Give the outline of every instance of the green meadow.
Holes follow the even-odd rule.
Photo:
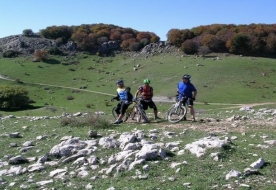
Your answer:
[[[116,80],[122,78],[127,86],[131,87],[133,94],[142,83],[144,78],[149,78],[154,89],[155,96],[160,96],[170,98],[174,98],[176,91],[176,85],[180,80],[182,75],[187,73],[192,75],[192,83],[198,88],[198,94],[196,102],[198,102],[197,108],[205,110],[214,108],[212,104],[242,104],[246,104],[272,102],[276,100],[276,72],[275,59],[234,56],[229,56],[219,55],[196,58],[189,56],[184,57],[176,53],[172,52],[153,56],[140,56],[117,55],[114,57],[101,57],[80,53],[73,57],[55,56],[47,63],[40,62],[36,63],[32,62],[30,58],[0,59],[0,67],[1,75],[5,75],[12,79],[18,79],[25,83],[21,84],[9,81],[0,80],[0,85],[20,85],[26,88],[29,92],[30,98],[36,102],[34,106],[42,107],[45,105],[52,105],[59,111],[67,110],[68,112],[81,111],[95,111],[99,110],[106,111],[111,110],[103,103],[116,94]],[[40,114],[40,110],[29,110],[32,115]],[[74,100],[67,100],[67,96],[72,96]],[[133,72],[133,67],[138,65],[137,70]],[[87,104],[93,105],[87,110]],[[161,110],[166,110],[161,104]],[[23,115],[27,111],[21,111]]]
[[[77,167],[69,163],[61,167],[57,166],[48,167],[43,171],[13,176],[0,176],[1,180],[0,189],[66,189],[86,189],[87,184],[91,184],[93,189],[147,189],[151,190],[204,189],[274,189],[276,184],[276,177],[275,147],[264,149],[256,147],[260,144],[264,144],[264,140],[276,140],[275,124],[265,119],[276,117],[271,115],[264,118],[241,121],[240,125],[234,126],[224,120],[235,115],[243,115],[253,118],[251,114],[238,110],[242,107],[251,106],[257,110],[262,108],[276,109],[276,60],[271,58],[252,57],[218,54],[212,54],[204,57],[184,56],[176,52],[169,52],[154,56],[136,55],[129,53],[117,54],[113,57],[100,57],[83,53],[78,53],[74,56],[52,56],[48,62],[32,62],[32,57],[19,57],[10,59],[0,58],[0,75],[6,79],[0,79],[0,85],[17,85],[28,89],[29,97],[35,102],[32,109],[17,111],[0,111],[2,117],[12,115],[18,117],[1,120],[0,131],[0,162],[6,161],[9,157],[21,154],[25,157],[37,157],[48,153],[53,146],[59,143],[62,136],[69,136],[78,137],[82,140],[92,139],[86,134],[90,130],[97,130],[101,136],[112,135],[116,137],[125,132],[132,132],[136,130],[141,130],[145,132],[145,138],[150,141],[149,131],[155,128],[158,132],[158,142],[164,143],[173,142],[179,142],[181,149],[187,144],[212,134],[222,137],[236,137],[231,144],[223,149],[209,150],[204,156],[199,158],[188,152],[180,156],[173,152],[168,151],[168,158],[164,160],[156,160],[147,162],[151,169],[147,172],[143,170],[141,165],[136,166],[134,170],[121,172],[116,176],[112,174],[105,176],[100,171],[107,168],[107,164],[102,164],[85,178],[79,178],[71,173],[76,171]],[[165,113],[173,102],[156,102],[161,117],[161,121],[154,121],[152,117],[152,110],[146,110],[152,122],[145,124],[127,122],[120,125],[110,125],[114,120],[110,112],[117,102],[110,102],[111,98],[116,95],[116,80],[123,79],[126,86],[130,86],[133,95],[144,79],[149,78],[154,89],[154,96],[173,101],[176,94],[176,87],[183,74],[192,74],[191,80],[199,92],[195,103],[196,117],[199,122],[194,123],[188,121],[172,124],[165,120]],[[94,113],[102,110],[105,115],[99,116],[105,121],[102,127],[95,127],[94,123],[76,122],[63,125],[65,118],[33,120],[28,119],[22,116],[59,116],[63,113]],[[265,158],[265,165],[259,169],[259,173],[248,176],[243,175],[226,181],[225,175],[233,169],[242,171],[260,157]],[[49,174],[53,169],[68,167],[68,176],[64,179],[54,179],[54,182],[41,187],[34,182],[50,180]],[[28,140],[34,140],[35,147],[27,152],[19,153],[18,147],[10,147],[10,143],[16,143],[19,147]],[[93,154],[100,158],[107,158],[119,151],[115,149],[105,149],[101,148]],[[215,161],[209,155],[214,152],[220,152],[220,161]],[[8,133],[19,132],[24,138],[9,138]],[[200,122],[207,118],[220,119],[222,122]],[[164,133],[169,131],[177,133],[171,138],[166,137]],[[177,169],[169,167],[173,162],[182,163]],[[46,140],[36,140],[39,135],[47,136]],[[0,171],[9,167],[4,164]],[[146,178],[136,177],[140,175],[148,176]],[[21,166],[27,167],[28,163]],[[72,99],[68,100],[69,95]]]

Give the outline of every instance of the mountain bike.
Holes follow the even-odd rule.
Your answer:
[[[176,103],[170,108],[168,109],[167,114],[167,120],[172,123],[176,123],[180,121],[185,117],[186,117],[187,112],[187,108],[186,107],[188,98],[184,95],[183,94],[181,99],[177,99]]]
[[[125,122],[130,118],[133,120],[135,120],[135,116],[137,122],[141,122],[143,120],[145,122],[149,122],[149,120],[144,110],[143,109],[141,102],[140,104],[141,98],[136,98],[138,99],[134,99],[132,103],[127,109],[125,114],[123,118],[124,123]],[[117,114],[115,110],[117,107],[116,105],[112,110],[112,114],[115,119],[117,119]]]

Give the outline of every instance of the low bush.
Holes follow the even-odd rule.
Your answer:
[[[68,100],[73,100],[74,98],[74,97],[70,95],[65,98]]]
[[[45,50],[38,50],[34,53],[34,57],[38,59],[40,61],[44,61],[48,60],[49,56],[48,52]]]
[[[100,115],[97,115],[90,113],[88,114],[87,114],[85,118],[86,124],[90,126],[90,128],[95,129],[99,129],[97,128],[103,129],[107,128],[111,125],[110,124],[106,119],[101,117]]]
[[[61,125],[63,126],[78,127],[82,127],[87,126],[91,129],[104,129],[109,127],[110,125],[110,123],[106,119],[94,114],[90,113],[83,118],[73,117],[64,117],[61,121]]]
[[[4,52],[3,55],[4,58],[12,58],[18,56],[19,53],[15,51],[11,50],[8,50]]]
[[[30,37],[31,36],[34,34],[32,30],[33,29],[24,29],[26,30],[22,30],[24,31],[22,32],[24,36]]]
[[[63,55],[63,53],[60,49],[56,47],[53,47],[49,49],[48,52],[50,55]]]
[[[29,99],[28,95],[28,91],[25,89],[21,87],[15,86],[0,86],[0,108],[5,109],[19,108],[19,109],[23,108],[29,104],[30,97]]]

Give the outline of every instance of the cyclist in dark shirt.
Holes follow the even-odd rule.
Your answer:
[[[130,92],[130,87],[125,87],[124,85],[124,81],[122,80],[118,80],[116,83],[118,88],[117,89],[117,96],[111,99],[111,101],[118,100],[116,101],[120,101],[117,106],[115,110],[116,114],[117,112],[118,117],[117,120],[112,124],[119,124],[123,122],[123,120],[122,119],[127,109],[132,102],[133,96]]]
[[[182,76],[182,81],[179,82],[177,86],[178,98],[179,99],[181,99],[183,95],[183,94],[188,98],[187,103],[188,107],[190,111],[190,113],[192,117],[192,121],[196,121],[195,118],[195,114],[193,101],[194,102],[197,95],[197,90],[194,85],[190,82],[191,75],[188,75],[186,74]],[[186,119],[185,117],[184,120]]]

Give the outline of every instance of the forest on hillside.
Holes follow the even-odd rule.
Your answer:
[[[172,29],[167,32],[167,43],[177,47],[185,53],[188,54],[205,54],[213,52],[239,54],[245,55],[268,56],[276,55],[276,24],[255,24],[245,25],[223,24],[213,24],[211,25],[200,26],[190,29]],[[140,32],[131,28],[124,28],[119,26],[100,23],[102,24],[83,24],[79,26],[50,26],[45,29],[40,30],[41,35],[46,38],[55,40],[58,45],[70,41],[75,42],[80,50],[88,51],[91,49],[96,48],[105,42],[111,41],[115,41],[120,44],[121,49],[125,51],[138,51],[148,44],[159,42],[161,38],[154,33],[146,31]],[[25,36],[33,33],[29,30],[25,30]]]

